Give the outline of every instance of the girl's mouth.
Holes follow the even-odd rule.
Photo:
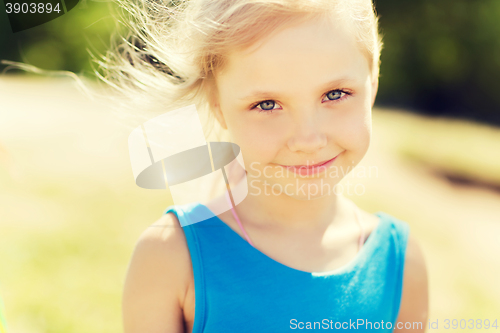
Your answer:
[[[293,172],[302,176],[308,176],[317,174],[327,170],[334,162],[338,156],[337,154],[337,156],[329,160],[323,161],[319,163],[315,164],[297,165],[290,166],[282,165],[282,166]]]

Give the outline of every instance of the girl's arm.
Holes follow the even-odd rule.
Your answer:
[[[128,270],[125,283],[122,304],[124,333],[181,333],[185,332],[182,307],[192,269],[188,249],[183,231],[173,214],[166,214],[142,234],[135,248]]]
[[[426,266],[423,254],[419,245],[415,238],[410,234],[406,252],[402,297],[400,310],[396,325],[394,332],[425,332],[427,327],[428,313],[428,282]],[[398,322],[401,322],[400,327],[406,324],[409,328],[411,322],[412,328],[408,329],[402,328],[397,328]]]

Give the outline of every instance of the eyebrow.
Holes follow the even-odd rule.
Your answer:
[[[280,95],[278,92],[259,90],[255,90],[246,95],[237,99],[241,100],[262,99],[271,98],[275,98]],[[336,79],[328,82],[324,84],[320,87],[320,90],[323,91],[328,89],[332,89],[334,87],[338,87],[345,84],[353,83],[357,80],[351,77],[341,77],[343,78]]]

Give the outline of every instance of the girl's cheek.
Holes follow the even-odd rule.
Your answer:
[[[371,120],[362,100],[357,103],[354,103],[343,109],[336,110],[330,114],[324,122],[324,128],[330,141],[336,145],[348,150],[363,150],[368,143],[370,138]]]
[[[365,152],[368,147],[370,141],[371,133],[371,119],[367,113],[365,108],[361,105],[357,112],[353,113],[349,120],[349,126],[347,126],[345,136],[346,143],[353,147],[353,149],[359,150],[361,152]]]
[[[231,129],[231,133],[234,143],[238,144],[242,150],[244,156],[253,161],[260,161],[264,163],[275,157],[283,142],[282,133],[279,129],[271,125],[272,121],[262,121],[262,119],[250,119],[253,117],[249,117],[243,121],[239,122]]]

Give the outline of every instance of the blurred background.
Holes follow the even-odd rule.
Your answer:
[[[363,194],[345,193],[362,208],[370,212],[383,211],[409,223],[412,232],[420,241],[428,264],[430,296],[430,321],[439,323],[438,328],[428,331],[445,332],[444,320],[480,320],[500,323],[500,128],[500,0],[398,0],[376,0],[384,39],[379,93],[373,116],[373,143],[361,166],[377,166],[377,175],[348,177],[343,183],[363,183]],[[4,301],[9,332],[20,333],[43,332],[121,332],[120,297],[127,265],[135,243],[141,232],[161,215],[171,201],[167,191],[141,189],[135,185],[128,155],[127,138],[132,128],[144,122],[113,112],[109,100],[86,97],[71,78],[29,74],[0,64],[0,173],[0,295]],[[112,2],[83,1],[65,15],[37,27],[15,33],[10,28],[4,5],[0,3],[0,59],[23,62],[47,70],[66,70],[88,77],[91,86],[93,69],[89,52],[102,55],[110,44],[110,36],[117,27],[112,13],[116,8]]]

